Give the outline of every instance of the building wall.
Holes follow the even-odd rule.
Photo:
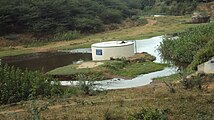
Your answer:
[[[202,64],[198,65],[198,73],[212,74],[214,74],[214,60],[211,60]]]
[[[92,47],[92,60],[98,61],[101,60],[110,60],[111,56],[113,58],[120,58],[124,57],[127,58],[134,55],[134,44],[130,44],[132,45],[123,46],[113,47]]]
[[[203,74],[204,72],[204,64],[200,64],[199,66],[198,64],[197,70],[198,68],[198,73]]]
[[[212,60],[209,61],[204,64],[204,73],[209,74],[214,74],[214,62],[213,64]]]

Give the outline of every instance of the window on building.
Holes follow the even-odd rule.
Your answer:
[[[102,49],[96,49],[96,55],[102,55]]]

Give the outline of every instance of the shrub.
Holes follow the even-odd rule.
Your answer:
[[[196,55],[195,55],[193,60],[189,66],[189,69],[192,70],[197,68],[197,64],[198,65],[209,60],[210,60],[210,58],[214,56],[214,39],[210,41],[203,47],[203,48],[198,51]]]
[[[175,60],[181,62],[191,63],[193,60],[194,62],[191,66],[192,68],[196,68],[197,64],[199,64],[206,61],[210,59],[210,57],[214,55],[213,53],[214,47],[213,43],[214,33],[214,23],[210,23],[210,24],[198,26],[187,30],[186,32],[179,34],[177,39],[169,38],[165,38],[161,44],[160,43],[159,50],[160,52],[164,58],[169,59]]]
[[[0,65],[0,104],[14,103],[17,102],[24,100],[33,99],[37,98],[38,96],[47,97],[53,96],[55,95],[59,95],[63,94],[63,90],[60,86],[59,82],[56,81],[51,77],[36,71],[36,72],[31,71],[27,70],[24,71],[17,68],[6,66],[8,65]]]
[[[96,75],[97,74],[93,74],[89,76],[88,76],[84,74],[80,74],[79,76],[78,74],[78,78],[80,82],[79,85],[80,85],[80,89],[83,91],[84,95],[95,95],[99,92],[104,90],[101,89],[96,87],[96,86],[95,82],[94,84],[95,80],[96,80],[101,77]]]
[[[198,76],[196,77],[194,77],[190,79],[183,79],[181,82],[181,83],[184,87],[184,89],[191,89],[196,87],[197,88],[201,90],[202,90],[202,86],[204,82],[202,78]]]

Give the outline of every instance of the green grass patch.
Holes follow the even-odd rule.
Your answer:
[[[167,76],[155,78],[152,80],[165,81],[171,81],[169,82],[173,81],[177,81],[181,79],[182,78],[181,74],[177,73],[178,74],[173,74],[169,76]]]
[[[136,77],[137,75],[150,73],[151,72],[163,70],[167,65],[166,64],[162,64],[151,62],[134,63],[131,63],[127,64],[120,61],[110,61],[108,62],[103,66],[108,69],[107,70],[107,71],[113,74],[121,76],[130,77]],[[106,65],[106,64],[110,64],[111,65]]]
[[[75,78],[73,79],[78,79],[78,76],[83,75],[90,77],[92,77],[96,80],[98,81],[103,79],[103,77],[102,72],[94,69],[85,68],[79,69],[77,69],[77,65],[73,64],[70,65],[58,68],[55,69],[48,72],[47,73],[47,74],[52,75],[59,75],[72,76]]]
[[[137,75],[150,73],[151,72],[162,70],[167,66],[166,64],[162,64],[151,62],[145,62],[139,63],[124,61],[113,60],[111,61],[105,61],[105,63],[104,64],[94,68],[87,68],[77,69],[77,65],[70,65],[58,68],[48,72],[47,74],[56,75],[79,75],[81,74],[90,75],[88,76],[96,74],[94,75],[100,76],[99,78],[103,77],[105,72],[107,72],[113,75],[116,75],[124,77],[136,77]]]

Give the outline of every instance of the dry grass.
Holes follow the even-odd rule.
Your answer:
[[[197,119],[200,117],[205,119],[210,117],[213,113],[214,107],[214,91],[212,90],[208,92],[207,91],[191,90],[185,90],[179,85],[175,85],[176,93],[170,93],[166,85],[162,83],[154,83],[147,86],[137,88],[129,89],[108,91],[106,94],[100,94],[96,96],[78,96],[66,99],[58,99],[50,104],[49,109],[41,112],[44,119],[53,120],[57,119],[62,120],[67,119],[71,120],[80,119],[104,120],[104,115],[108,112],[109,115],[115,116],[119,119],[127,119],[132,114],[139,111],[144,107],[163,109],[169,109],[169,118],[173,120],[192,120]],[[27,119],[29,114],[26,110],[31,105],[29,101],[16,106],[6,107],[1,106],[0,111],[0,119],[4,118],[9,120],[10,119],[14,119],[14,115],[18,118]],[[38,102],[38,106],[46,102],[54,100],[41,100]]]

